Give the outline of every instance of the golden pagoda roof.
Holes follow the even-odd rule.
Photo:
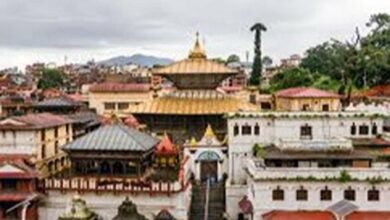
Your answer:
[[[190,52],[188,58],[174,63],[165,67],[153,69],[152,73],[156,75],[162,75],[183,74],[237,74],[238,72],[237,70],[230,68],[225,65],[212,60],[207,59],[206,51],[201,47],[199,40],[198,33],[197,34],[196,40],[193,48]]]
[[[257,106],[245,101],[228,96],[214,94],[213,96],[211,91],[199,90],[195,90],[191,92],[186,91],[184,96],[182,91],[175,95],[160,97],[150,101],[134,106],[129,111],[134,114],[163,114],[186,115],[196,115],[219,114],[224,114],[229,112],[248,111],[258,111],[259,109]]]

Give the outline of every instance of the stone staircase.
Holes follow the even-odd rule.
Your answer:
[[[223,220],[222,216],[225,210],[225,190],[224,183],[218,183],[211,186],[210,187],[209,195],[208,216],[207,220]],[[193,184],[191,205],[190,212],[190,220],[204,220],[205,209],[206,199],[206,184]]]

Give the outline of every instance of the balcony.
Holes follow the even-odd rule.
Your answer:
[[[386,167],[359,168],[347,167],[328,168],[310,167],[292,167],[270,168],[263,166],[261,161],[257,159],[248,159],[246,162],[246,169],[249,175],[255,180],[305,180],[309,181],[332,180],[338,180],[343,181],[343,179],[348,181],[390,181],[390,168]]]

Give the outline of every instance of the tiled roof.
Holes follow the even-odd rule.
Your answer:
[[[345,217],[345,220],[390,220],[390,211],[356,211],[350,214]]]
[[[116,124],[102,126],[98,129],[79,138],[61,147],[65,150],[79,150],[94,151],[98,150],[117,151],[147,151],[153,148],[158,142],[158,140],[149,135],[123,125]]]
[[[151,87],[150,84],[146,84],[128,83],[102,83],[100,84],[94,84],[90,86],[89,91],[92,92],[147,92],[149,91]]]
[[[390,97],[390,84],[386,85],[381,85],[375,86],[369,89],[364,91],[360,91],[356,93],[353,94],[353,96],[358,97]]]
[[[256,111],[260,109],[258,107],[248,102],[232,97],[217,93],[216,91],[197,90],[192,90],[188,91],[178,91],[162,97],[131,107],[130,112],[136,114],[167,114],[190,115],[218,114],[222,114],[230,112],[245,111]]]
[[[87,112],[79,112],[72,114],[63,115],[63,116],[68,118],[74,122],[75,123],[83,123],[81,124],[87,123],[91,123],[96,124],[101,123],[102,119],[101,116],[100,116],[93,112],[85,111]]]
[[[322,90],[314,88],[298,87],[294,88],[291,88],[283,90],[278,91],[275,95],[276,97],[289,98],[340,98],[340,95],[336,94],[337,93]]]
[[[337,220],[337,219],[331,212],[327,211],[282,211],[274,210],[263,215],[263,220]]]
[[[47,128],[64,125],[68,124],[73,123],[73,121],[65,117],[59,115],[55,115],[50,113],[39,113],[37,114],[27,114],[27,115],[11,117],[0,121],[0,130],[9,129],[21,130],[26,129],[36,129]]]
[[[228,74],[230,75],[239,73],[234,69],[230,68],[223,64],[218,63],[218,62],[206,59],[185,59],[180,61],[179,61],[165,67],[157,68],[152,70],[154,75],[160,75],[183,74]]]
[[[0,172],[0,179],[7,179],[12,178],[21,179],[19,178],[28,179],[34,178],[38,175],[33,167],[33,166],[29,161],[30,156],[29,155],[19,154],[1,154],[0,157],[0,169],[3,167],[8,165],[15,168],[18,172],[14,170],[8,170],[8,172]]]
[[[34,106],[39,108],[50,107],[76,107],[81,105],[81,103],[73,100],[69,98],[65,97],[55,97],[51,98],[48,98],[41,101],[35,104],[34,105]]]

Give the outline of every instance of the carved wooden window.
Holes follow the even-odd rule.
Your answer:
[[[369,190],[368,189],[367,196],[368,201],[379,201],[380,197],[380,193],[379,190],[375,189],[377,188],[373,188]]]
[[[272,191],[272,200],[275,201],[283,201],[284,199],[284,190],[280,189],[279,185],[277,188]]]
[[[355,189],[354,191],[350,186],[349,188],[344,191],[344,199],[347,200],[351,201],[355,201],[356,195]]]
[[[252,133],[252,127],[249,125],[245,125],[243,126],[242,127],[242,135],[251,135]]]
[[[299,201],[307,201],[308,199],[308,191],[302,187],[296,191],[296,200]]]
[[[328,201],[332,200],[332,192],[333,191],[329,190],[326,186],[324,190],[323,188],[320,192],[320,197],[321,201]]]
[[[369,133],[369,127],[366,125],[360,125],[359,128],[359,134],[362,135],[368,135]]]

